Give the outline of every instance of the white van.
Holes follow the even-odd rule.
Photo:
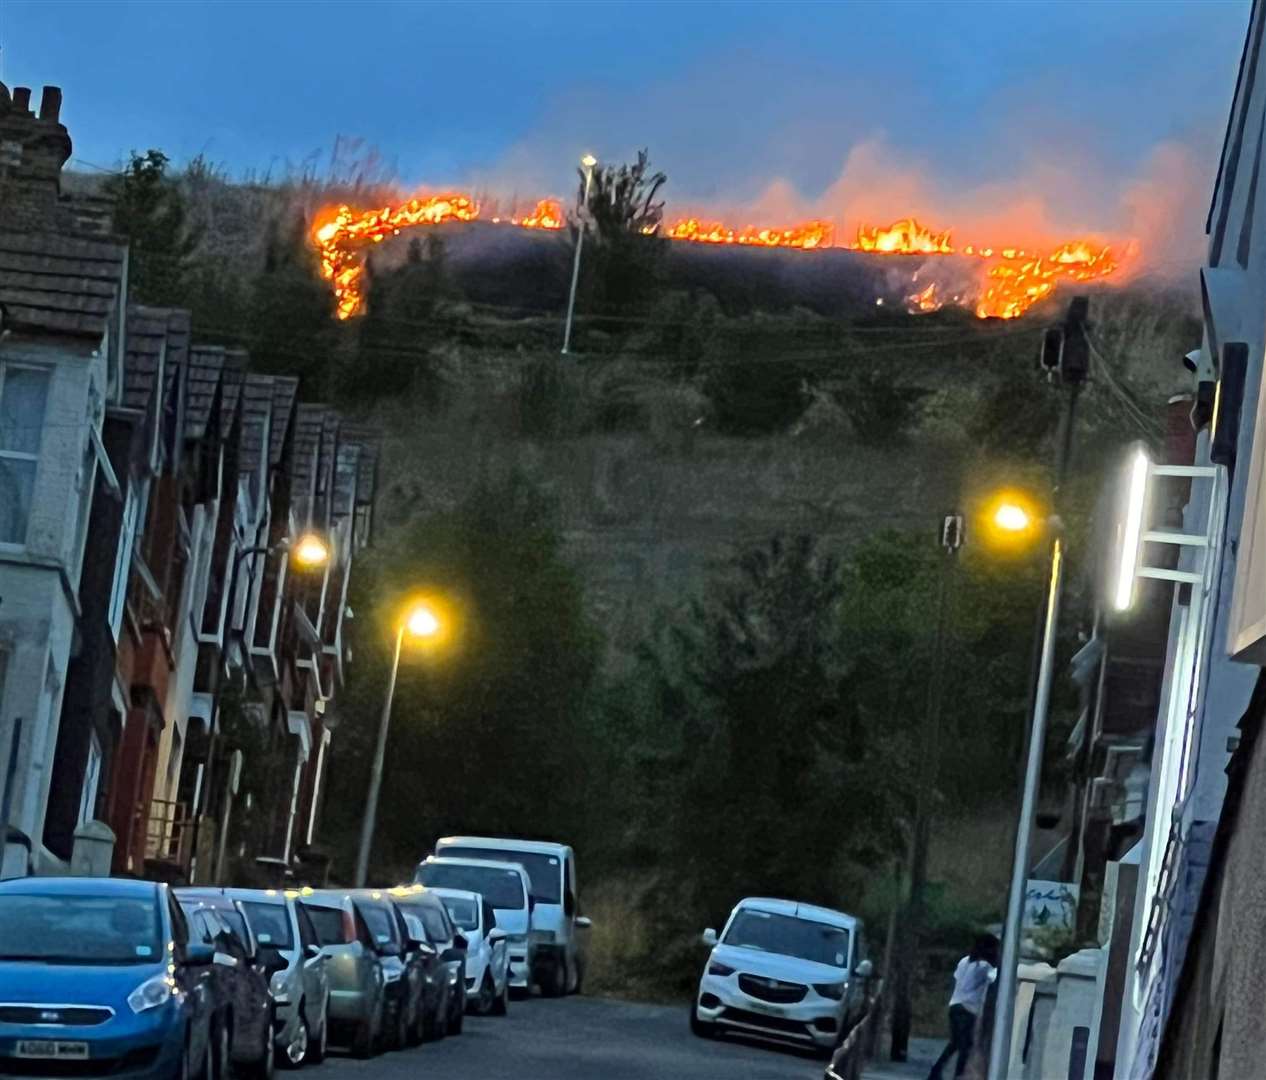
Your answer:
[[[562,844],[511,839],[460,836],[441,838],[435,846],[436,857],[516,862],[524,867],[530,880],[533,903],[530,920],[533,949],[533,980],[547,997],[581,992],[587,948],[580,932],[590,928],[590,919],[580,915],[576,877],[575,855],[571,847]]]

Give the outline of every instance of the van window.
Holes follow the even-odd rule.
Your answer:
[[[498,867],[424,862],[419,868],[416,879],[418,883],[428,886],[481,893],[495,908],[508,909],[524,909],[527,905],[520,875],[512,870],[505,870]]]
[[[522,865],[528,874],[532,896],[538,903],[561,904],[563,871],[560,856],[545,853],[518,851],[511,849],[444,847],[438,854],[444,857],[464,858],[515,863]]]

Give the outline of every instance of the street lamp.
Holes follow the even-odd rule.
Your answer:
[[[358,888],[365,887],[381,788],[386,745],[402,647],[406,633],[414,640],[423,643],[436,640],[444,627],[438,614],[427,603],[417,603],[408,610],[399,621],[396,634],[394,652],[385,702],[381,716],[376,747],[368,789],[366,811],[363,821],[354,884]]]
[[[589,199],[594,169],[598,163],[596,158],[591,154],[584,154],[580,163],[584,170],[585,180],[580,219],[579,224],[565,327],[564,341],[561,351],[563,355],[569,354],[575,304],[577,292],[581,255],[589,206]]]

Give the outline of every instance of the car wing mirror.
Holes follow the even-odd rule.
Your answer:
[[[575,925],[578,929],[587,930],[592,927],[592,920],[586,916],[578,916],[575,921]]]
[[[467,951],[469,948],[469,940],[463,933],[458,932],[454,935],[452,948],[459,951]]]
[[[214,947],[208,944],[196,943],[189,943],[183,947],[182,963],[187,966],[207,966],[214,962],[216,954]]]
[[[716,930],[712,928],[707,928],[702,935],[702,944],[708,947],[715,947],[718,943],[718,935]]]
[[[429,959],[436,957],[438,953],[435,947],[430,943],[426,941],[417,941],[415,944],[418,952],[424,957]]]
[[[230,954],[222,951],[215,951],[213,954],[213,964],[228,968],[236,968],[238,965],[238,960]]]
[[[491,946],[507,939],[507,934],[503,929],[495,927],[487,933],[487,940]]]
[[[308,959],[318,959],[325,955],[324,949],[321,945],[313,943],[307,946],[305,951]]]
[[[855,973],[859,978],[868,979],[872,977],[874,972],[873,963],[868,959],[864,959],[855,967]]]
[[[258,955],[258,961],[262,970],[270,976],[286,969],[288,962],[277,948],[270,946],[260,948]]]

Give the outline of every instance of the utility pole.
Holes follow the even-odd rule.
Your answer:
[[[890,1057],[894,1061],[906,1061],[912,1014],[912,983],[922,925],[932,803],[939,774],[941,717],[945,677],[945,652],[952,586],[958,561],[957,555],[963,541],[963,516],[956,511],[943,516],[940,537],[942,556],[937,589],[937,616],[927,701],[921,732],[921,748],[916,793],[916,810],[911,847],[909,893],[903,914],[894,983]]]
[[[1055,648],[1064,579],[1065,552],[1063,530],[1058,514],[1063,488],[1071,458],[1077,400],[1089,372],[1089,345],[1086,333],[1088,302],[1086,297],[1074,297],[1062,328],[1047,332],[1040,358],[1050,378],[1059,380],[1065,391],[1056,446],[1051,517],[1048,526],[1052,534],[1040,660],[1028,739],[1024,783],[1017,827],[1003,938],[987,1080],[1005,1080],[1010,1064],[1020,941],[1031,854],[1030,841],[1040,786],[1046,730],[1054,675]]]
[[[570,348],[573,319],[578,286],[582,250],[589,214],[590,195],[594,170],[598,161],[592,154],[586,154],[581,161],[584,172],[583,207],[579,218],[572,279],[570,288],[563,343],[561,351],[563,355],[568,355]]]

